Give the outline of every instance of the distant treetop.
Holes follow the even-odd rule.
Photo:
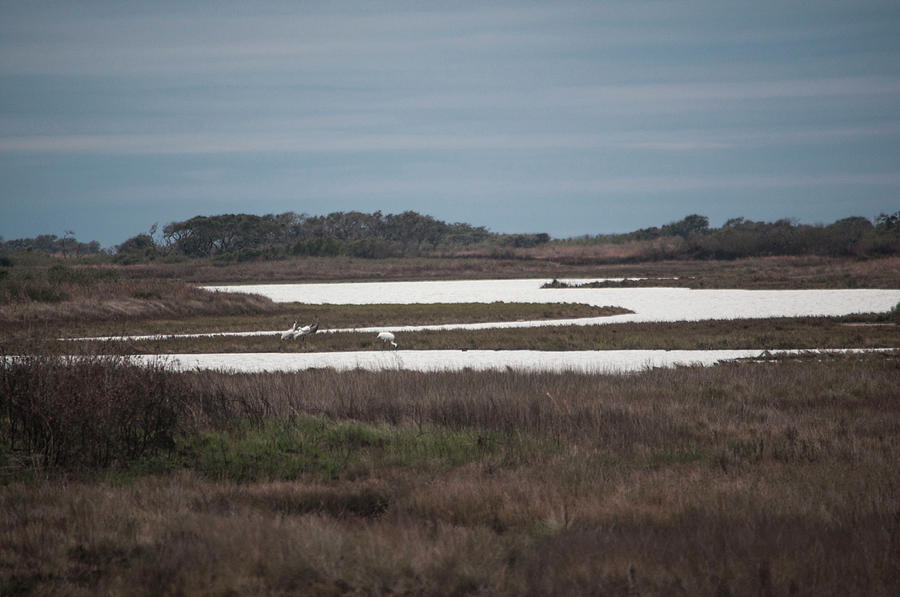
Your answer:
[[[847,217],[828,225],[807,225],[783,218],[774,222],[752,221],[739,216],[728,220],[719,228],[711,228],[707,217],[693,213],[677,221],[624,234],[602,235],[554,240],[546,233],[500,234],[465,223],[449,223],[412,211],[390,214],[349,211],[316,216],[291,212],[264,215],[242,214],[202,215],[164,225],[159,238],[155,223],[147,233],[138,234],[115,247],[115,261],[131,264],[161,258],[212,258],[226,262],[294,257],[343,255],[366,258],[402,257],[439,254],[463,255],[476,250],[489,256],[508,256],[521,249],[531,249],[550,244],[578,245],[665,242],[668,249],[660,258],[712,258],[717,259],[777,255],[823,255],[860,257],[900,253],[900,212],[879,215],[874,222],[862,217]],[[0,240],[0,253],[34,251],[53,256],[74,257],[104,254],[98,242],[80,243],[68,231],[66,236],[42,235],[32,239]]]

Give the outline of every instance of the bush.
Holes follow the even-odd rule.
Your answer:
[[[345,248],[346,254],[353,257],[376,259],[401,256],[403,253],[402,248],[399,244],[375,239],[361,239],[347,244]]]
[[[69,294],[56,287],[30,284],[24,287],[24,292],[29,300],[37,302],[56,303],[65,301],[69,299]]]
[[[70,267],[59,263],[47,268],[37,267],[17,267],[0,271],[0,304],[7,304],[15,302],[28,302],[57,303],[67,301],[89,292],[100,284],[107,282],[114,282],[121,279],[121,275],[117,270],[95,267]]]
[[[3,358],[0,364],[0,436],[7,438],[5,448],[45,467],[103,467],[131,461],[172,448],[190,393],[181,376],[165,370],[162,364],[138,366],[121,357],[70,357],[28,356],[17,358]]]
[[[50,283],[55,285],[64,284],[68,284],[86,286],[90,286],[103,281],[113,281],[120,278],[119,272],[115,270],[90,267],[83,267],[75,268],[57,264],[50,267],[47,271],[47,278]]]

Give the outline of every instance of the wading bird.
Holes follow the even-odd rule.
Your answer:
[[[382,349],[389,343],[391,344],[394,349],[398,349],[398,343],[394,342],[395,338],[394,334],[389,332],[380,332],[376,338],[383,342]]]
[[[307,335],[311,335],[316,333],[319,325],[318,318],[316,318],[313,324],[308,325],[294,331],[293,334],[294,338],[300,338]]]
[[[281,340],[284,341],[290,340],[294,335],[297,328],[297,321],[295,321],[290,329],[286,331],[281,334]]]

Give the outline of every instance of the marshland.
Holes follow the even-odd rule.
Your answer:
[[[721,2],[713,0],[412,1],[78,2],[0,1],[0,596],[169,596],[900,597],[900,0]]]
[[[315,317],[332,329],[615,317],[629,314],[628,304],[532,303],[331,304],[277,303],[258,295],[200,290],[214,283],[513,278],[534,280],[679,277],[667,287],[777,289],[900,289],[900,260],[892,256],[863,259],[818,256],[591,264],[516,257],[424,257],[390,260],[305,257],[257,264],[194,261],[125,264],[59,260],[16,263],[14,255],[1,278],[2,355],[0,381],[0,594],[166,594],[847,595],[893,595],[900,580],[900,476],[900,377],[898,308],[838,315],[418,331],[403,332],[400,350],[619,350],[880,348],[887,352],[797,355],[607,374],[519,370],[438,372],[313,369],[298,372],[234,373],[210,370],[173,371],[160,361],[137,367],[126,356],[186,353],[299,353],[382,350],[371,332],[318,333],[301,341],[282,342],[277,335],[171,337],[172,333],[275,332]],[[143,335],[159,338],[74,342],[65,338]]]

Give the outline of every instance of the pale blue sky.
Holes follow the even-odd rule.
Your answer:
[[[77,239],[112,246],[152,226],[203,214],[359,211],[393,213],[412,209],[450,222],[463,221],[499,232],[547,232],[556,237],[624,231],[671,222],[693,212],[709,216],[714,226],[733,216],[772,221],[786,217],[812,224],[900,210],[900,2],[859,0],[507,2],[45,2],[0,0],[0,235],[8,239],[74,230]]]

